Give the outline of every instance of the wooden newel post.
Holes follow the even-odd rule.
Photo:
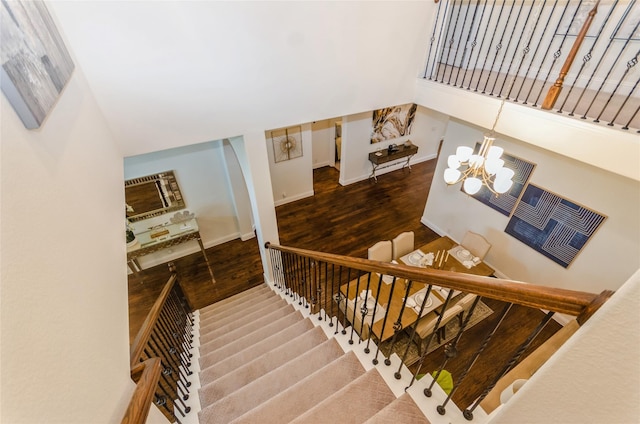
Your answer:
[[[557,79],[553,86],[551,86],[542,105],[542,109],[548,110],[552,109],[559,96],[563,86],[564,79],[568,73],[580,47],[597,12],[597,10],[600,0],[598,0],[591,11],[589,13],[568,55]]]

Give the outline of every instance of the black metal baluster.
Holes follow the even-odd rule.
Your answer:
[[[586,84],[582,89],[582,91],[569,115],[570,116],[574,116],[575,111],[580,104],[583,97],[604,60],[607,55],[609,48],[613,45],[619,30],[622,28],[633,6],[637,0],[633,0],[626,8],[620,21],[613,33],[610,37],[607,45],[602,53],[589,78]],[[620,57],[624,51],[629,41],[628,38],[627,40],[619,51],[618,56],[613,63],[617,63]],[[581,119],[586,119],[586,114],[581,117]]]
[[[465,13],[457,44],[455,49],[455,53],[452,62],[451,70],[448,81],[447,80],[447,85],[450,85],[451,78],[453,75],[453,71],[455,67],[456,62],[456,58],[460,50],[461,43],[464,33],[465,27],[467,20],[469,11],[469,7],[467,7]],[[458,14],[456,20],[456,24],[454,27],[454,32],[452,35],[452,42],[457,28],[458,18],[459,20],[460,11],[463,5],[463,0],[459,7]],[[458,69],[458,74],[461,66],[462,68],[462,60]]]
[[[551,65],[548,70],[547,74],[541,86],[535,101],[532,107],[537,107],[538,101],[550,76],[557,59],[561,57],[562,53],[562,49],[567,38],[569,33],[568,29],[563,35],[559,46],[557,51],[554,53],[553,58]],[[572,22],[573,23],[583,1],[580,0],[572,17],[570,23],[569,28]],[[570,1],[566,3],[563,13],[558,22],[558,28],[561,23],[565,13],[569,6]],[[557,32],[557,28],[554,33],[555,35]]]
[[[484,59],[479,78],[478,83],[476,86],[476,92],[479,85],[485,70],[489,56],[491,52],[491,47],[495,38],[496,33],[495,28],[492,32],[491,39],[487,48],[487,51]],[[501,18],[505,6],[505,2],[502,2],[497,19],[496,24],[497,26],[500,22]],[[491,75],[492,69],[488,69],[489,75],[487,78],[487,82],[489,80]],[[486,87],[486,83],[484,87],[482,92],[483,94]],[[489,29],[489,24],[486,28]]]
[[[444,349],[445,357],[441,365],[438,369],[433,379],[428,388],[425,388],[423,392],[427,397],[431,397],[433,387],[436,383],[441,373],[445,368],[449,360],[457,357],[457,345],[472,316],[475,309],[480,300],[481,296],[476,296],[463,322],[460,326],[459,330],[456,336],[451,342],[446,344]]]
[[[348,319],[348,298],[350,291],[351,277],[351,268],[347,268],[347,284],[346,293],[344,299],[345,304],[343,316],[343,323],[342,334],[346,336],[346,331]],[[341,297],[341,292],[339,287],[338,292],[338,305],[340,305]],[[342,274],[342,267],[341,272]]]
[[[496,0],[494,0],[492,5],[485,29],[484,29],[480,46],[469,82],[468,90],[470,90],[471,86],[473,83],[473,78],[475,74],[486,37],[493,13],[495,9]],[[477,34],[482,27],[482,18],[480,19],[478,30],[476,33],[476,39],[477,39]],[[486,0],[483,8],[482,17],[484,15],[488,0]],[[477,91],[480,79],[479,78],[474,91],[478,92]],[[477,40],[473,41],[477,44]]]
[[[425,346],[418,363],[418,367],[416,372],[412,376],[412,378],[409,384],[409,387],[414,383],[417,375],[419,375],[421,369],[427,354],[430,345],[434,335],[439,331],[441,322],[445,312],[451,299],[453,295],[453,290],[449,290],[448,296],[442,306],[433,330],[429,335]],[[423,301],[420,313],[421,315],[427,298],[431,290],[431,285],[429,285],[429,289],[427,295]],[[413,341],[415,334],[417,327],[418,323],[417,320],[413,327],[413,331],[411,337]],[[407,352],[405,352],[405,357],[409,349],[407,347]]]
[[[604,112],[623,81],[626,77],[628,73],[638,62],[638,57],[640,54],[640,50],[638,50],[633,58],[627,62],[625,71],[619,80],[616,86],[610,95],[605,104],[598,115],[594,121],[597,123]],[[640,21],[639,20],[634,31],[638,28],[638,25],[640,25]],[[590,110],[593,101],[589,108]]]
[[[447,5],[445,8],[445,17],[446,15],[446,10],[448,7],[448,2],[438,2],[438,8],[436,16],[436,19],[434,23],[432,35],[431,35],[429,48],[427,58],[427,62],[425,68],[425,72],[422,78],[426,78],[428,72],[429,74],[429,80],[433,79],[432,78],[433,66],[431,74],[429,72],[429,65],[431,61],[431,53],[433,46],[435,40],[436,40],[435,36],[438,25],[442,3],[446,3]],[[434,58],[435,61],[435,55]]]
[[[451,22],[451,18],[446,20],[447,24],[446,23],[445,37],[441,38],[442,44],[440,45],[441,49],[440,52],[440,56],[437,63],[436,70],[436,81],[438,81],[438,76],[440,73],[440,66],[442,63],[444,53],[449,35],[450,26]],[[442,75],[442,79],[438,82],[444,82],[444,76],[446,73],[446,61],[444,64],[445,68]],[[455,6],[455,0],[453,2],[452,10]],[[442,29],[441,31],[441,37],[442,35]]]
[[[353,337],[355,329],[356,321],[355,322],[357,311],[357,300],[359,296],[360,276],[359,271],[357,275],[356,286],[356,290],[354,299],[353,316],[351,322],[351,333],[350,337],[349,344],[353,344]],[[345,301],[345,311],[348,311],[348,291]]]
[[[546,61],[553,43],[553,35],[556,34],[567,8],[565,7],[552,34],[552,39],[549,43],[547,48],[544,53],[540,64],[537,68],[535,75],[532,80],[532,82],[528,92],[523,101],[523,104],[527,104],[532,91],[538,78],[538,76]],[[547,23],[544,27],[543,33],[541,35],[540,40],[543,40],[546,30],[554,15],[558,4],[558,0],[555,0],[554,4],[551,10]],[[525,76],[525,80],[536,58],[542,43],[538,42],[537,46],[526,73]],[[516,98],[520,98],[520,90]],[[524,81],[522,88],[524,86]]]
[[[368,313],[367,302],[369,297],[369,293],[371,282],[371,277],[372,273],[368,271],[367,276],[367,282],[365,292],[365,298],[360,300],[357,292],[356,301],[361,300],[361,304],[360,311],[362,316],[361,321],[360,335],[359,344],[362,340],[364,335],[365,321],[366,316]],[[370,328],[368,338],[370,338],[371,332]],[[368,351],[364,352],[368,354]]]
[[[471,38],[476,20],[477,13],[479,6],[480,0],[476,0],[475,6],[472,18],[466,40],[464,46],[463,53],[460,62],[460,66],[456,75],[456,78],[454,82],[454,86],[457,86],[460,70],[462,69],[468,48],[469,42]],[[464,80],[468,67],[464,67],[465,71],[464,70],[463,78],[461,82],[460,87],[464,87]],[[473,53],[473,49],[475,46],[475,41],[474,39],[469,57],[469,62]],[[469,7],[471,7],[471,3],[469,3]],[[465,24],[466,22],[466,15],[465,17]],[[464,23],[463,26],[464,29]]]
[[[379,301],[380,301],[379,296],[381,288],[382,282],[382,278],[383,274],[379,274],[378,280],[377,289],[378,296],[374,298],[375,302],[374,307],[372,314],[371,325],[370,324],[369,334],[366,347],[365,348],[365,353],[370,353],[370,348],[369,348],[372,335],[373,335],[373,325],[375,321],[375,318],[378,307]]]
[[[511,68],[515,60],[515,58],[519,49],[518,48],[529,22],[530,17],[533,10],[533,3],[528,12],[517,42],[507,69],[501,87],[497,94],[498,99],[502,97],[502,92],[504,88],[506,82],[510,74]],[[525,0],[523,0],[515,22],[513,32],[515,33],[520,17],[521,13],[524,8],[524,4]],[[509,41],[498,72],[500,75],[504,61],[507,56],[509,49],[513,36],[512,36]],[[515,84],[515,78],[517,78],[517,74],[513,76]],[[494,88],[492,88],[492,93],[495,86],[495,82],[494,84]],[[497,84],[497,78],[496,81]]]
[[[543,318],[539,324],[524,342],[519,347],[511,358],[501,371],[501,372],[497,374],[492,382],[475,401],[471,407],[467,408],[464,412],[464,416],[470,421],[473,417],[473,411],[495,386],[500,379],[510,371],[533,341],[551,319],[556,312],[550,311]]]
[[[333,295],[335,291],[335,264],[331,263],[331,287],[330,296],[331,296],[329,300],[330,304],[330,316],[331,316],[330,320],[329,327],[334,327],[333,318],[335,316],[337,320],[337,315],[334,309]],[[338,326],[338,321],[336,321],[336,330]]]
[[[496,49],[490,69],[490,73],[485,83],[482,93],[484,94],[488,85],[490,79],[491,73],[493,73],[494,66],[499,55],[502,49],[505,35],[509,26],[514,7],[509,7],[508,15],[501,34],[500,39],[496,45]],[[494,88],[496,82],[500,75],[500,68],[496,74],[496,78],[494,81]],[[490,94],[493,95],[493,87]],[[504,6],[506,2],[503,2],[503,8]],[[500,22],[500,20],[497,21]],[[506,50],[505,53],[506,56]]]
[[[457,384],[456,383],[443,403],[437,407],[437,410],[440,415],[444,415],[446,412],[445,406],[449,401],[460,386],[479,357],[480,356],[503,321],[513,304],[510,303],[505,305],[497,320],[493,328],[488,332],[480,346],[462,373]],[[470,419],[466,415],[465,418]]]
[[[393,350],[397,341],[398,334],[403,330],[402,322],[402,318],[404,313],[404,309],[406,305],[406,301],[408,297],[413,284],[413,280],[405,280],[405,292],[403,301],[397,320],[393,325],[394,333],[391,340],[390,351],[394,351]],[[399,371],[393,374],[396,379],[400,379],[401,375]],[[385,361],[385,365],[390,365],[390,361],[388,357]]]
[[[380,349],[382,342],[381,340],[384,334],[386,327],[387,320],[389,313],[389,307],[391,304],[396,283],[397,279],[396,276],[393,276],[391,285],[391,289],[389,294],[389,298],[387,300],[387,309],[383,318],[383,321],[380,333],[381,334],[376,353],[373,360],[373,365],[377,365],[378,361],[377,359]],[[388,357],[385,357],[385,363],[387,366],[391,363]]]
[[[638,114],[640,111],[640,106],[638,106],[638,107],[627,123],[622,127],[623,130],[627,130],[629,129],[629,125],[632,121]],[[640,130],[636,131],[640,133]]]

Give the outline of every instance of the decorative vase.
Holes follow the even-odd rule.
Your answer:
[[[135,234],[131,230],[127,229],[126,232],[126,241],[127,247],[130,247],[135,245],[138,241]]]

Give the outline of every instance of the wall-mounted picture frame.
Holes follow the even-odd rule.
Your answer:
[[[300,157],[303,155],[302,139],[301,134],[301,126],[295,126],[271,131],[271,137],[273,146],[274,160],[276,163]]]
[[[505,232],[562,266],[567,268],[605,220],[606,216],[532,184],[528,184],[506,228]]]
[[[1,85],[2,90],[27,129],[39,128],[54,105],[63,89],[70,78],[75,66],[68,51],[44,2],[36,0],[32,1],[15,0],[2,3],[0,7],[0,22],[2,38],[1,57],[2,66]]]
[[[372,127],[371,144],[406,136],[410,134],[417,108],[417,104],[407,104],[403,105],[380,109],[373,111]]]

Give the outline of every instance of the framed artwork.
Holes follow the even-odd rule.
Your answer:
[[[506,216],[510,216],[522,192],[535,168],[535,164],[505,153],[501,157],[504,161],[504,167],[511,169],[515,172],[511,189],[505,193],[498,195],[494,194],[484,184],[477,193],[471,196],[481,202]],[[480,143],[477,143],[474,153],[478,152],[480,148]],[[460,189],[464,192],[461,185]]]
[[[271,137],[273,145],[274,157],[275,163],[300,157],[303,155],[301,131],[301,127],[299,126],[276,130],[271,131]]]
[[[374,110],[373,117],[371,143],[375,143],[393,139],[410,134],[411,129],[415,116],[417,108],[417,104],[407,104],[404,105]]]
[[[606,218],[604,215],[589,209],[539,187],[529,184],[526,188],[505,230],[509,234],[560,265],[567,268],[590,239]]]
[[[2,63],[1,86],[2,90],[27,129],[39,128],[54,105],[74,70],[74,64],[53,21],[43,1],[30,1],[16,0],[8,2],[3,1],[0,7],[0,19],[2,39],[1,48],[1,59]]]

